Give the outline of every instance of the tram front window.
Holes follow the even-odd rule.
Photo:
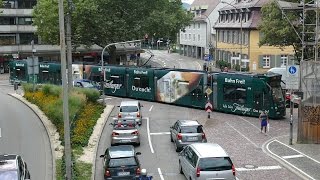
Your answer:
[[[283,102],[284,100],[284,98],[282,92],[281,87],[272,87],[272,92],[273,100],[276,102]]]

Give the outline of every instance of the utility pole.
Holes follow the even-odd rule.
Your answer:
[[[66,73],[66,46],[65,42],[64,13],[64,9],[63,0],[59,0],[59,22],[60,40],[60,44],[61,64],[61,75],[62,79],[63,95],[63,110],[64,128],[64,132],[65,148],[64,146],[65,154],[65,158],[66,180],[71,180],[72,176],[71,148],[70,137],[70,125],[69,121],[68,96],[67,80]]]
[[[242,20],[242,12],[240,11],[239,10],[240,14],[240,32],[241,36],[240,51],[240,73],[242,70],[242,49],[243,39],[243,35]]]
[[[35,91],[35,66],[34,53],[35,49],[34,48],[34,40],[31,41],[32,49],[32,75],[33,79],[32,77],[33,87],[33,94]]]
[[[72,11],[74,10],[74,6],[72,0],[68,0],[68,11],[66,17],[66,36],[67,54],[67,59],[68,65],[67,63],[68,71],[68,90],[70,91],[73,86],[72,69],[72,42],[71,35],[72,37],[71,28],[71,23]]]

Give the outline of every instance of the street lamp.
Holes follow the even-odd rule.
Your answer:
[[[201,14],[201,16],[205,16],[208,20],[210,28],[209,37],[209,56],[213,54],[211,54],[212,42],[211,28],[212,29],[210,18],[205,14]]]
[[[103,56],[106,49],[110,47],[111,46],[120,44],[133,43],[140,42],[143,40],[134,40],[132,41],[128,41],[122,42],[112,43],[105,46],[102,51],[101,56],[101,70],[103,74],[103,82],[101,84],[103,98],[103,102],[105,105],[105,98],[104,87],[104,83],[106,79],[105,75],[104,62],[104,56]]]
[[[242,48],[243,38],[243,34],[242,19],[242,14],[237,7],[227,2],[221,1],[221,3],[226,4],[227,4],[233,7],[238,11],[240,12],[240,35],[241,33],[240,38],[240,73],[242,70],[241,71],[242,67]]]

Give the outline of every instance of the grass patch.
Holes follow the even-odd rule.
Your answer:
[[[64,180],[64,177],[63,179],[65,172],[62,172],[62,159],[57,159],[56,162],[56,180]]]
[[[80,180],[90,180],[92,175],[92,164],[81,162],[77,162],[76,165],[75,165],[78,172],[82,172],[78,174],[77,179]]]

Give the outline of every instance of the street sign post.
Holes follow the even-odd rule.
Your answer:
[[[286,66],[286,73],[287,77],[286,86],[287,89],[290,89],[290,96],[291,98],[293,94],[293,90],[298,90],[299,88],[300,79],[299,74],[299,66],[297,65],[289,65],[291,66]],[[293,135],[293,103],[290,99],[290,133],[289,144],[292,145]]]
[[[208,87],[205,92],[207,92],[205,93],[209,96],[212,92],[211,88]]]

